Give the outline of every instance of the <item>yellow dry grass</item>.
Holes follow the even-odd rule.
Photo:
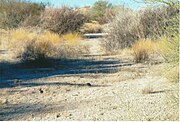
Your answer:
[[[82,47],[80,45],[81,35],[77,33],[68,33],[63,35],[59,35],[55,33],[48,31],[44,31],[40,33],[35,30],[23,28],[18,28],[20,29],[11,30],[9,34],[7,35],[9,38],[9,49],[13,50],[16,54],[16,55],[20,55],[24,54],[23,52],[27,51],[32,53],[32,55],[35,55],[35,53],[43,54],[49,57],[58,57],[62,55],[68,55],[65,57],[67,57],[72,54],[68,54],[70,53],[77,53],[76,49],[77,50],[83,50],[81,49],[77,49]],[[69,50],[73,50],[74,51],[69,51]],[[3,38],[5,38],[4,36]],[[29,49],[30,48],[32,49]]]
[[[78,44],[81,39],[81,35],[77,33],[68,33],[62,36],[62,38],[69,44],[75,45]]]
[[[81,31],[83,33],[98,33],[102,31],[102,25],[100,25],[97,21],[93,21],[89,23],[86,23],[82,26]]]
[[[136,62],[142,62],[147,60],[148,58],[149,60],[150,55],[154,52],[155,48],[155,42],[153,40],[149,39],[141,39],[137,41],[132,47],[134,58]]]

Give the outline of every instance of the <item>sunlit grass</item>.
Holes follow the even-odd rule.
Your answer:
[[[151,54],[152,54],[155,48],[155,42],[153,40],[149,39],[142,39],[138,40],[135,44],[134,43],[132,47],[133,53],[134,58],[135,62],[140,63],[138,62],[143,62],[149,59]]]
[[[70,58],[72,57],[79,56],[79,52],[80,53],[85,49],[81,46],[80,45],[81,35],[77,33],[69,33],[62,35],[57,34],[52,32],[43,30],[42,33],[32,29],[20,28],[19,29],[11,30],[9,35],[9,49],[14,51],[16,56],[20,58],[22,62],[27,61],[37,61],[39,66],[40,64],[38,63],[44,61],[50,58]]]
[[[62,37],[68,44],[72,44],[73,45],[78,44],[81,39],[81,35],[77,33],[66,33],[68,34],[64,34]]]

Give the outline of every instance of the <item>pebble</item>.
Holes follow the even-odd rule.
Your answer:
[[[7,104],[8,102],[8,100],[6,99],[4,99],[0,102],[3,104]]]
[[[89,83],[87,83],[87,86],[93,86]]]

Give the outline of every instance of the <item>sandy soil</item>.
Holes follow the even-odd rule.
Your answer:
[[[178,120],[178,105],[170,99],[171,95],[178,91],[165,82],[165,78],[158,75],[155,72],[163,67],[164,64],[149,65],[145,64],[134,64],[131,59],[131,58],[119,55],[104,55],[99,46],[99,41],[95,39],[91,40],[86,40],[85,44],[90,45],[91,49],[86,59],[65,61],[64,63],[64,67],[60,69],[27,69],[19,68],[19,65],[11,63],[7,71],[3,71],[1,75],[0,96],[0,120],[115,120],[144,120],[148,121],[153,120]],[[6,53],[0,53],[1,57],[6,55]]]

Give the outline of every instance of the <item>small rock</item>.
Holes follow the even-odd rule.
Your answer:
[[[115,106],[111,109],[117,109],[119,107]]]
[[[55,116],[57,117],[55,118],[59,118],[60,116],[60,114],[59,114]]]
[[[104,113],[99,114],[102,115],[104,115]]]
[[[40,93],[43,93],[44,92],[41,88],[39,89]]]
[[[87,83],[87,86],[93,86],[89,83]]]
[[[66,89],[66,92],[70,91],[70,89]]]
[[[22,82],[22,81],[18,79],[14,79],[14,84],[17,84]]]
[[[8,102],[8,100],[6,99],[4,99],[0,102],[3,104],[7,104]]]

